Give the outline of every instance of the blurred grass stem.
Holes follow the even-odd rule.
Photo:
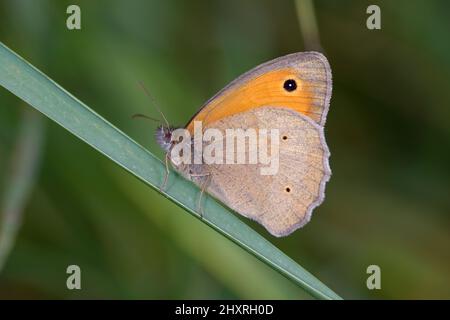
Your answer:
[[[35,182],[35,178],[39,167],[44,136],[43,117],[35,111],[23,108],[19,132],[14,151],[12,152],[8,176],[3,186],[0,217],[0,271],[1,271],[14,244],[22,219],[22,215],[31,191]]]
[[[309,51],[311,50],[323,52],[322,47],[320,43],[320,39],[313,1],[311,0],[295,0],[296,9],[301,32],[303,37],[305,49]]]

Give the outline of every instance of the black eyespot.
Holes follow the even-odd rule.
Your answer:
[[[296,81],[292,79],[289,79],[285,81],[283,86],[286,91],[291,92],[297,89],[297,85]]]
[[[289,193],[290,191],[291,193],[291,191],[290,187],[286,187],[285,190],[285,191]]]
[[[287,140],[289,138],[287,136],[283,136],[282,138],[283,140]]]

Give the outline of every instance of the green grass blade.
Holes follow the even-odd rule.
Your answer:
[[[196,210],[199,190],[196,186],[171,171],[167,190],[163,192],[159,190],[165,171],[165,167],[161,161],[148,151],[139,145],[42,73],[2,44],[0,44],[0,84],[8,90],[90,145],[126,170],[195,216],[200,217]],[[206,197],[204,222],[270,266],[296,283],[314,297],[324,299],[340,299],[339,296],[256,232],[240,220],[227,209],[210,197]]]

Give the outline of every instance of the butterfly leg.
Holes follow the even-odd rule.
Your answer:
[[[202,204],[203,195],[206,190],[208,187],[211,181],[211,177],[212,177],[210,173],[204,173],[200,174],[191,174],[192,177],[207,177],[201,184],[201,191],[197,204],[197,210],[200,214],[200,218],[203,219],[204,213],[204,209],[201,204]]]
[[[199,195],[198,207],[201,219],[203,219],[204,213],[204,208],[201,204],[204,192],[205,192],[209,185],[212,177],[210,173],[206,174],[207,177],[205,181],[202,185],[200,196]]]
[[[164,191],[167,185],[167,183],[170,171],[169,170],[169,166],[168,162],[169,158],[169,153],[167,152],[165,156],[165,162],[166,172],[165,172],[163,184],[160,186],[160,190],[163,191]]]

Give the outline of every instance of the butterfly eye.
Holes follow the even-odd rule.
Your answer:
[[[289,193],[291,192],[291,188],[290,187],[286,187],[285,190],[288,194]]]
[[[283,136],[282,138],[283,140],[287,140],[289,138],[287,136]]]
[[[292,79],[289,79],[285,81],[283,86],[286,91],[291,92],[297,89],[297,85],[296,81]]]

